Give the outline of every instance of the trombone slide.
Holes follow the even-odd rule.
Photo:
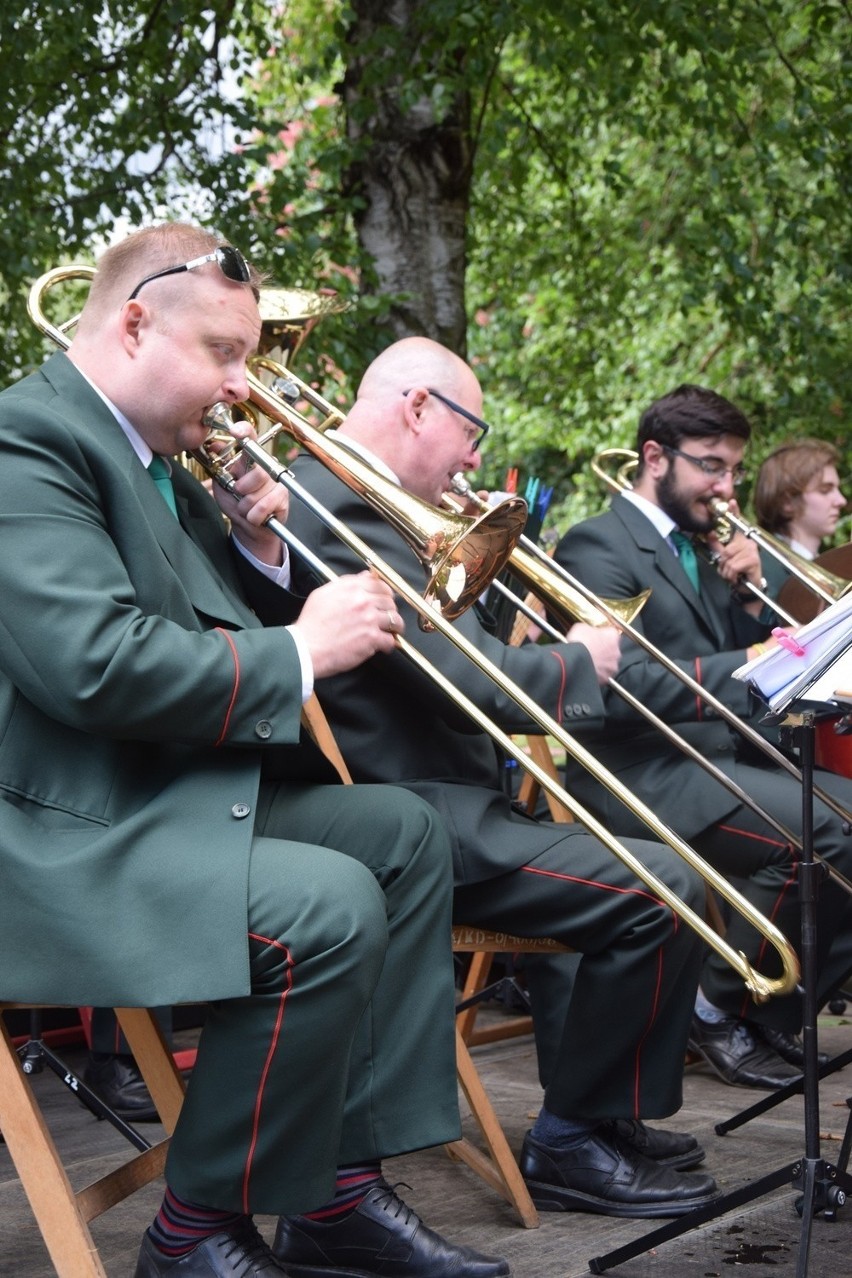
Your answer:
[[[682,857],[773,946],[781,959],[782,976],[768,979],[753,968],[744,954],[735,952],[713,929],[637,859],[597,818],[567,792],[519,746],[402,636],[395,637],[398,648],[492,739],[534,777],[544,791],[562,803],[573,815],[738,972],[755,1001],[791,991],[798,982],[799,966],[795,951],[779,929],[766,919],[721,876],[610,773],[528,695],[493,666],[440,612],[435,613],[411,585],[351,530],[315,499],[282,464],[273,459],[258,443],[246,439],[239,448],[310,508],[348,548],[421,615],[428,614],[435,628],[453,643],[473,665],[500,687],[546,735],[552,735],[571,757],[593,773],[661,839]],[[321,566],[321,574],[329,581],[334,575],[331,570]],[[293,536],[285,529],[281,530],[285,541]]]

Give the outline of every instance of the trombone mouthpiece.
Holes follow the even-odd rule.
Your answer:
[[[204,424],[212,431],[224,431],[229,434],[233,434],[234,419],[229,405],[221,401],[213,405],[204,415],[202,419]]]
[[[451,485],[451,491],[457,495],[468,496],[472,494],[472,486],[466,478],[460,471],[452,476]]]

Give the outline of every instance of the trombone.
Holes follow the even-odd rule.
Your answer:
[[[463,711],[562,804],[668,906],[690,926],[739,973],[755,1002],[792,991],[799,978],[798,958],[788,939],[675,833],[667,827],[612,774],[606,770],[550,716],[478,651],[451,623],[441,610],[422,597],[409,583],[309,493],[262,445],[283,430],[370,504],[376,474],[370,465],[354,474],[352,454],[328,438],[250,372],[250,403],[273,420],[272,430],[258,440],[234,440],[228,452],[216,454],[200,448],[195,454],[217,483],[230,490],[235,484],[228,467],[243,454],[301,500],[368,566],[417,612],[430,629],[437,629],[525,712],[544,734],[552,735],[575,760],[600,779],[654,834],[680,855],[767,940],[779,956],[782,973],[773,979],[756,971],[743,953],[738,953],[606,828],[445,677],[402,636],[395,636],[395,645],[413,662]],[[271,518],[267,525],[329,581],[336,575],[294,537],[280,520]],[[40,294],[31,291],[31,315],[40,329],[67,345],[66,335],[42,318]],[[384,498],[375,504],[380,512]]]
[[[523,536],[510,557],[508,567],[548,609],[569,622],[580,621],[593,626],[616,624],[628,635],[635,636],[652,655],[658,655],[655,646],[630,625],[651,591],[647,590],[632,600],[612,602],[596,596],[547,555],[537,544]],[[760,818],[777,831],[786,842],[801,852],[803,846],[801,838],[765,809],[731,777],[711,761],[614,678],[609,677],[606,685],[641,716]],[[557,642],[567,642],[567,636],[538,613],[498,578],[490,584]],[[487,506],[462,474],[453,476],[452,491],[479,506]],[[846,891],[852,894],[852,882],[840,871],[815,854],[813,859],[825,865],[827,870]],[[690,678],[674,664],[672,670],[686,681]],[[538,562],[532,573],[527,566],[532,559]]]
[[[832,604],[852,587],[849,581],[814,564],[800,556],[778,538],[730,511],[729,503],[715,497],[708,504],[716,523],[716,530],[723,543],[728,543],[736,530],[753,541],[761,551],[776,559],[795,578],[824,603]],[[612,492],[619,493],[630,487],[629,473],[637,464],[638,456],[634,449],[607,448],[595,454],[591,462],[592,471]],[[800,624],[798,619],[785,610],[781,604],[753,582],[744,579],[742,585],[792,627]],[[621,462],[613,475],[606,470],[605,463],[617,459]]]
[[[754,746],[802,784],[802,771],[774,745],[682,669],[642,633],[610,611],[602,600],[559,565],[549,562],[553,571],[566,579],[589,600],[593,602],[611,621],[669,671],[683,682],[686,687],[709,706]],[[593,461],[592,468],[613,491],[620,492],[625,485],[622,473],[635,465],[636,454],[624,449],[610,449],[596,455],[596,459],[617,454],[628,458],[614,479]],[[818,786],[813,786],[813,794],[845,822],[852,824],[852,814],[833,796]]]
[[[778,538],[755,525],[750,524],[730,510],[728,503],[715,498],[710,504],[710,508],[717,520],[721,536],[725,541],[725,527],[730,526],[732,530],[737,530],[750,539],[764,552],[777,559],[789,573],[826,604],[833,604],[852,587],[849,581],[804,558]],[[769,604],[776,612],[780,611],[777,601],[769,599]],[[795,619],[791,624],[800,624]]]
[[[478,597],[503,566],[521,534],[526,517],[526,505],[520,498],[509,498],[483,517],[472,519],[465,516],[449,515],[410,495],[355,458],[350,460],[346,466],[346,481],[389,522],[417,554],[429,574],[426,597],[432,611],[440,609],[450,620],[460,615]],[[69,332],[77,322],[77,315],[59,325],[52,324],[44,314],[43,297],[52,287],[69,279],[93,279],[96,268],[84,265],[72,265],[48,271],[33,283],[28,299],[28,313],[36,326],[62,348],[70,344]],[[282,401],[274,400],[271,410],[265,399],[266,389],[255,373],[247,372],[253,403],[273,414]],[[212,475],[209,454],[194,453],[191,458]],[[257,356],[257,362],[281,372],[284,366],[266,356]],[[324,463],[337,474],[340,470],[330,454]],[[261,443],[269,443],[279,432],[275,430],[262,437]],[[420,613],[422,626],[429,627],[429,615]],[[275,324],[283,328],[283,322],[276,317]]]

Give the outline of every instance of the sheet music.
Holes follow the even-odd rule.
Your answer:
[[[732,676],[748,683],[773,711],[781,709],[797,698],[815,704],[832,700],[836,693],[852,693],[852,591],[822,612],[811,622],[793,631],[789,641],[783,636],[778,645],[735,670]]]
[[[852,695],[852,648],[847,647],[826,669],[816,680],[807,687],[802,699],[809,702],[822,703],[833,701],[837,699],[842,700],[845,692],[847,701]]]

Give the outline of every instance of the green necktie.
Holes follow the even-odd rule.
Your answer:
[[[148,471],[175,518],[178,515],[173,486],[170,473],[170,469],[164,458],[155,453],[148,467]]]
[[[671,532],[671,538],[678,552],[679,561],[696,592],[700,594],[698,566],[697,558],[691,537],[678,530]]]

